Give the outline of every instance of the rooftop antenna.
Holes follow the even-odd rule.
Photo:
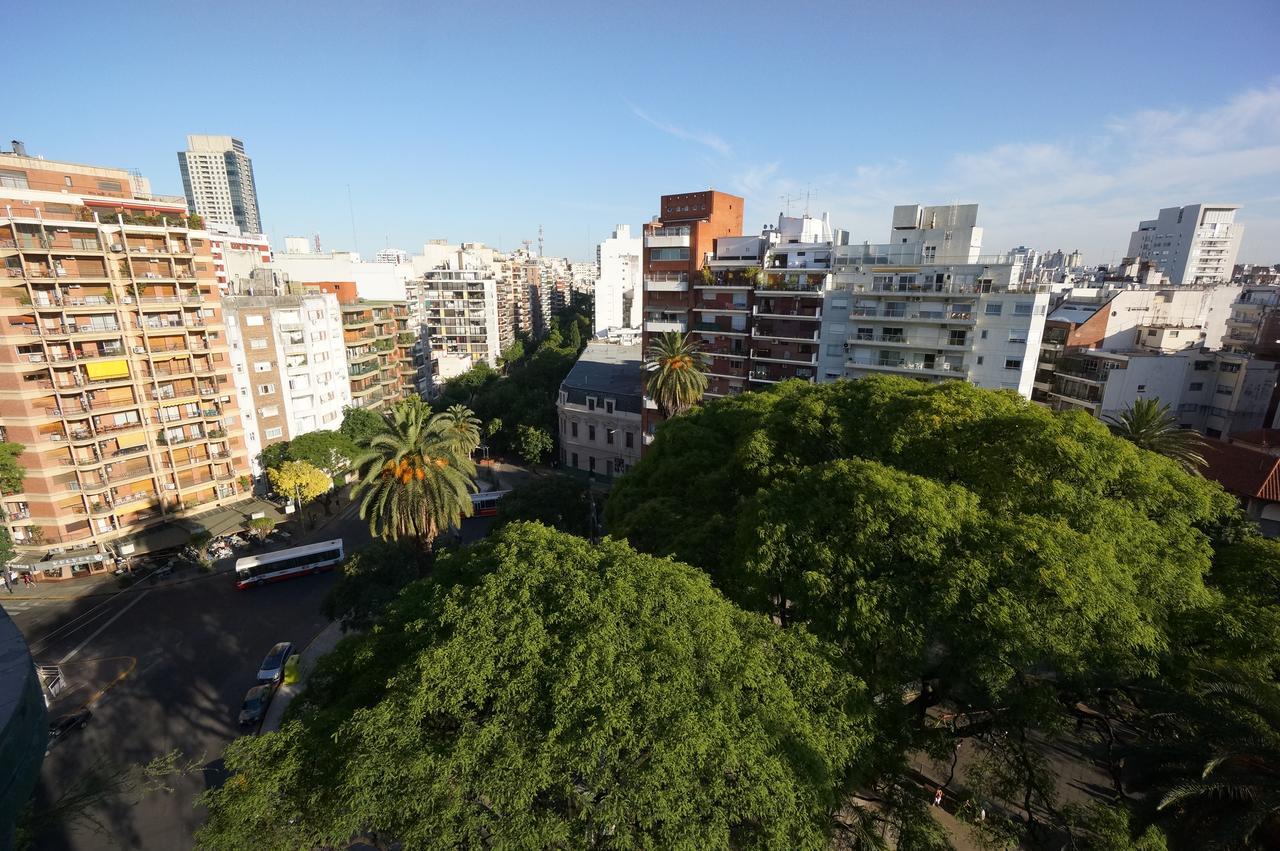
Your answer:
[[[793,202],[799,200],[799,196],[794,196],[789,194],[785,194],[779,197],[784,206],[784,215],[789,217],[790,205]]]
[[[540,223],[538,230],[538,245],[539,247],[538,256],[540,260],[544,255],[544,242],[543,227]]]
[[[810,199],[811,191],[809,186],[806,186],[805,201],[804,217],[808,219],[810,212]]]
[[[315,248],[315,252],[318,254],[322,253],[320,236],[318,232],[314,234],[313,239]]]

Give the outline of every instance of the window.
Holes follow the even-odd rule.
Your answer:
[[[0,187],[7,188],[30,189],[27,176],[24,171],[4,170],[0,168]]]
[[[72,187],[72,178],[69,176],[64,176],[64,185],[68,187]]]
[[[272,362],[268,361],[258,361],[253,364],[253,369],[255,373],[262,373],[271,371],[272,367]]]
[[[572,467],[576,469],[579,468],[578,453],[572,453]]]
[[[1147,337],[1155,337],[1157,333],[1155,329],[1149,329],[1145,332]]]
[[[1188,389],[1191,391],[1201,391],[1203,388],[1203,382],[1191,382]]]
[[[625,433],[625,447],[629,449],[634,447],[634,436],[632,432],[629,431]]]
[[[1014,311],[1014,315],[1028,316],[1032,314],[1034,303],[1026,302],[1020,302],[1015,304]]]
[[[665,247],[663,248],[650,248],[650,261],[689,261],[690,249],[687,247]]]
[[[606,444],[611,445],[615,444],[615,430],[611,428],[606,428]]]
[[[607,414],[614,414],[614,400],[609,399],[605,401],[605,409]]]
[[[249,341],[249,348],[253,350],[262,350],[267,348],[267,340],[263,337],[258,339],[253,339]]]
[[[1010,358],[1005,360],[1004,368],[1007,370],[1020,370],[1022,366],[1022,359]]]
[[[255,327],[263,325],[263,316],[259,314],[248,314],[243,317],[246,327]]]
[[[594,411],[596,406],[596,401],[595,397],[590,397],[590,395],[587,399],[587,406],[589,411]]]
[[[1025,344],[1027,341],[1027,331],[1023,329],[1021,330],[1010,330],[1008,340],[1010,343]]]
[[[578,423],[574,420],[570,425],[571,436],[574,438],[578,438]],[[576,460],[574,465],[576,467]]]
[[[1207,371],[1211,369],[1213,364],[1212,361],[1194,361],[1194,371]]]
[[[593,456],[589,456],[588,460],[589,466],[589,470],[594,473],[596,466],[596,458]]]
[[[594,424],[588,424],[588,440],[592,442],[596,441],[596,428]]]
[[[988,338],[988,331],[984,329],[980,333],[980,338],[984,340]]]
[[[282,438],[282,427],[273,427],[265,430],[264,434],[266,439]]]
[[[1002,304],[998,302],[988,302],[985,307],[985,314],[989,316],[1000,316],[1002,313]]]
[[[279,407],[275,405],[265,406],[259,410],[259,415],[264,418],[275,417],[279,416]]]
[[[1219,367],[1219,371],[1222,373],[1238,373],[1240,369],[1240,365],[1235,363],[1222,363]]]
[[[275,386],[273,383],[259,384],[257,390],[259,394],[267,395],[275,393]]]
[[[1225,395],[1229,395],[1233,392],[1233,388],[1229,385],[1219,384],[1216,389],[1217,394]]]
[[[826,354],[829,356],[842,356],[844,353],[844,344],[835,343],[837,344],[828,344]]]
[[[957,346],[965,346],[967,335],[966,331],[953,329],[948,331],[948,345]]]
[[[1137,393],[1144,393],[1146,390],[1146,384],[1138,384],[1136,390]]]
[[[984,361],[984,356],[977,356],[976,360],[976,364],[980,366],[983,365]]]

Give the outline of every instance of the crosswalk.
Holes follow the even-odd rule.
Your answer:
[[[0,599],[0,608],[3,608],[10,615],[18,614],[41,606],[44,602],[38,599],[28,598],[26,599],[18,599],[8,600]]]

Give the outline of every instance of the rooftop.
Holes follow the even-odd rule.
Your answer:
[[[1207,463],[1202,472],[1206,478],[1216,481],[1227,491],[1238,496],[1280,502],[1280,457],[1241,446],[1211,440],[1200,450]]]
[[[601,342],[591,342],[585,349],[561,385],[566,388],[617,395],[629,395],[640,396],[642,392],[642,371],[643,363],[640,345],[624,345]]]

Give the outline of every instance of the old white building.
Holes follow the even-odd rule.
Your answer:
[[[597,341],[589,344],[561,385],[558,400],[560,461],[566,467],[608,478],[623,473],[639,460],[643,443],[642,422],[643,399],[641,347]]]

